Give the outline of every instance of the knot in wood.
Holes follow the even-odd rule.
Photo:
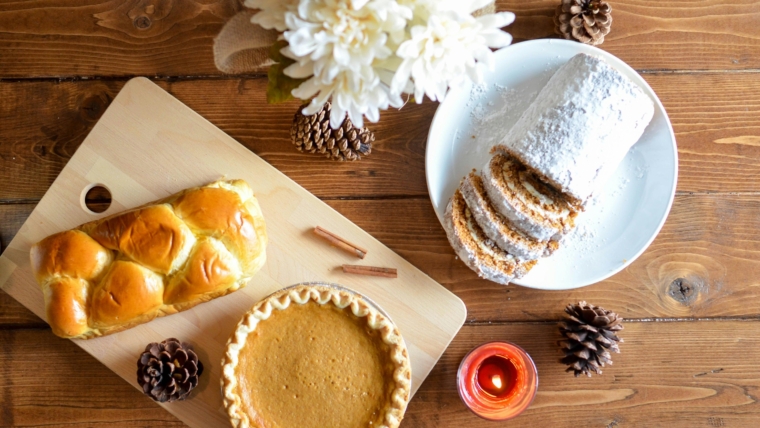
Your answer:
[[[140,15],[140,16],[135,17],[133,21],[133,25],[138,29],[141,30],[145,30],[149,28],[152,24],[152,22],[150,18],[144,15]]]
[[[689,282],[686,278],[677,278],[669,285],[668,294],[675,300],[685,305],[691,304],[696,298],[698,293],[695,286]]]
[[[83,100],[80,106],[80,117],[86,122],[96,122],[102,115],[108,106],[110,100],[105,100],[100,96],[96,95],[92,95]]]

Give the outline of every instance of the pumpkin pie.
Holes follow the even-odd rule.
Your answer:
[[[222,368],[222,384],[224,405],[234,427],[397,427],[403,417],[411,392],[411,370],[407,349],[397,328],[390,319],[364,298],[352,292],[325,285],[302,284],[279,291],[256,304],[242,319],[228,342]]]

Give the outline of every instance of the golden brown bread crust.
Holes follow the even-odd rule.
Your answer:
[[[94,287],[89,306],[90,310],[89,319],[92,326],[98,328],[106,328],[125,322],[129,322],[146,314],[154,314],[157,308],[163,305],[163,277],[132,261],[117,260],[113,264],[103,280]]]
[[[220,181],[202,187],[192,188],[142,207],[81,225],[76,229],[49,236],[33,246],[30,254],[33,271],[45,297],[47,317],[54,333],[62,337],[86,339],[116,332],[147,322],[156,317],[179,312],[242,288],[264,264],[267,239],[265,224],[261,211],[250,187],[242,180]]]
[[[173,265],[182,260],[180,254],[187,251],[194,244],[195,238],[186,224],[178,217],[174,213],[170,206],[161,204],[134,210],[95,223],[90,223],[94,228],[84,228],[89,234],[93,238],[107,249],[119,252],[130,259],[150,269],[162,274],[167,274],[177,268]]]
[[[220,249],[218,244],[214,245],[213,241],[206,239],[198,244],[188,260],[182,272],[172,278],[164,293],[163,301],[168,304],[173,304],[190,302],[211,291],[215,292],[229,287],[237,281],[238,261],[228,252],[224,248]]]
[[[202,188],[195,192],[189,192],[182,195],[173,203],[175,211],[180,218],[193,229],[212,236],[220,240],[228,247],[235,250],[242,262],[249,260],[255,261],[255,256],[260,250],[256,236],[265,232],[263,223],[255,221],[251,213],[259,211],[258,207],[246,207],[248,210],[241,210],[237,205],[236,195],[220,188]],[[257,268],[244,263],[243,270]]]
[[[46,311],[48,322],[55,327],[56,334],[60,336],[74,337],[86,333],[89,328],[86,308],[88,299],[89,284],[86,280],[73,278],[61,278],[43,286],[43,292],[47,306]]]
[[[105,249],[88,235],[78,230],[69,230],[48,237],[31,248],[31,265],[38,283],[42,284],[46,278],[62,276],[74,278],[93,279],[98,277],[102,272],[107,264],[111,263],[112,253]],[[68,254],[78,254],[76,258],[63,256]]]

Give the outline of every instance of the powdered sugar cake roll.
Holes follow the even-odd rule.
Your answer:
[[[654,115],[654,104],[651,98],[637,85],[600,58],[585,54],[577,54],[556,72],[515,125],[493,150],[506,152],[519,159],[548,182],[567,195],[575,205],[583,205],[598,187],[607,181],[632,146],[638,141]]]

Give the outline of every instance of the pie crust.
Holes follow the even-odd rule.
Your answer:
[[[402,419],[411,394],[411,368],[407,349],[399,331],[392,321],[367,299],[356,293],[325,284],[300,284],[279,291],[260,301],[243,316],[236,329],[228,341],[222,363],[221,385],[224,405],[233,427],[241,428],[269,426],[256,411],[250,411],[255,405],[245,402],[243,395],[248,394],[240,391],[239,386],[249,380],[238,379],[238,363],[245,360],[247,339],[251,333],[255,331],[259,323],[268,319],[277,311],[284,311],[293,304],[303,305],[312,302],[318,305],[332,305],[347,317],[353,314],[355,324],[364,329],[377,330],[379,334],[372,340],[381,340],[382,344],[371,352],[382,353],[382,358],[388,368],[393,367],[391,377],[389,369],[382,375],[388,387],[383,386],[381,390],[386,390],[390,393],[385,395],[385,402],[379,401],[380,410],[377,418],[378,424],[368,426],[387,428],[398,427]],[[309,405],[322,407],[320,411],[331,411],[341,406],[333,406],[328,402],[309,403]],[[263,333],[250,337],[258,338],[262,337]],[[245,370],[247,366],[243,363],[240,370]],[[360,319],[366,319],[366,326]],[[335,374],[340,380],[341,373]]]

